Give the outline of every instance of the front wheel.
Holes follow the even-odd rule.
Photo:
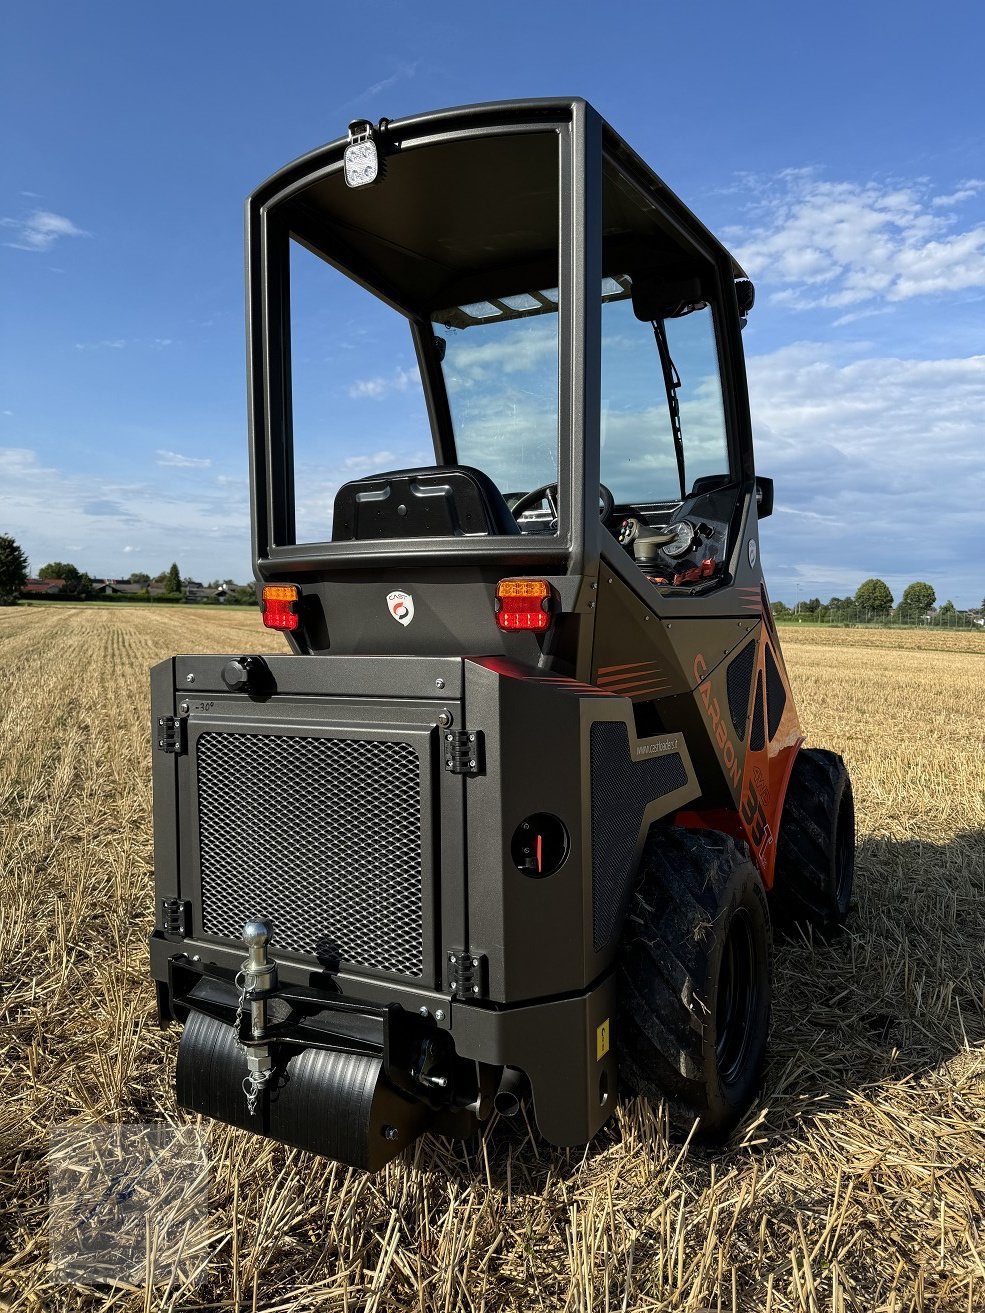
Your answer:
[[[855,815],[851,781],[841,756],[827,750],[802,748],[797,756],[786,791],[778,836],[773,901],[781,919],[806,922],[825,934],[840,930],[848,916],[854,880],[855,846]]]
[[[667,1102],[674,1131],[686,1133],[698,1117],[700,1137],[719,1140],[727,1136],[750,1107],[758,1090],[765,1058],[771,1006],[772,946],[769,914],[761,879],[743,847],[719,832],[655,827],[644,851],[638,883],[628,912],[618,971],[620,1074],[628,1091]]]

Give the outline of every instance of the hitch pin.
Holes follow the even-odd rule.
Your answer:
[[[246,1054],[248,1073],[243,1083],[249,1113],[253,1116],[260,1094],[271,1077],[273,1065],[269,1045],[264,1043],[267,1026],[267,997],[256,998],[257,993],[265,995],[277,987],[277,963],[267,957],[267,944],[272,934],[272,926],[265,921],[257,920],[247,923],[243,930],[243,939],[248,951],[248,957],[242,964],[242,984],[241,1005],[249,998],[250,1003],[252,1044],[247,1047]]]

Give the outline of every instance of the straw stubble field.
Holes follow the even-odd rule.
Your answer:
[[[585,1151],[555,1151],[515,1123],[494,1125],[481,1142],[457,1146],[429,1138],[374,1179],[215,1125],[203,1127],[212,1179],[206,1236],[184,1270],[207,1267],[197,1287],[159,1266],[143,1290],[52,1283],[49,1270],[46,1154],[51,1130],[65,1123],[174,1121],[171,1084],[177,1035],[156,1030],[144,947],[152,919],[146,669],[171,652],[279,649],[253,613],[41,607],[0,611],[0,975],[4,1047],[0,1060],[0,1307],[4,1310],[106,1309],[409,1310],[973,1310],[985,1309],[985,817],[982,694],[985,689],[985,636],[786,631],[784,648],[810,741],[842,751],[854,776],[859,818],[858,901],[849,932],[833,943],[779,940],[770,1063],[762,1100],[730,1146],[716,1152],[668,1143],[658,1110],[632,1102]]]

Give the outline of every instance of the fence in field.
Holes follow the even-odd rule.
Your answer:
[[[859,626],[971,630],[985,628],[985,616],[975,612],[941,609],[933,612],[907,611],[897,608],[887,612],[859,607],[853,604],[836,608],[822,607],[816,610],[808,610],[802,605],[798,608],[784,611],[774,616],[779,624],[823,624],[846,627]]]

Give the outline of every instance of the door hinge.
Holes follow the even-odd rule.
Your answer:
[[[445,770],[453,774],[475,776],[484,773],[484,738],[483,731],[446,731],[443,736],[443,753]]]
[[[165,716],[156,718],[155,731],[156,748],[166,753],[177,755],[183,755],[186,751],[186,717]]]
[[[487,960],[485,955],[467,950],[453,950],[447,954],[447,975],[450,992],[462,1000],[486,998],[488,993],[488,979]]]
[[[173,935],[189,936],[191,932],[191,906],[189,901],[176,898],[162,900],[161,926],[165,933]]]

